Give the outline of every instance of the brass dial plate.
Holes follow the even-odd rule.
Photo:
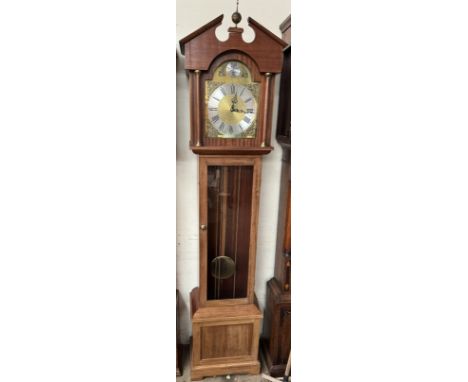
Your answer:
[[[205,136],[212,138],[255,138],[256,134],[257,110],[259,90],[259,83],[253,82],[249,70],[245,65],[238,61],[229,61],[222,64],[216,69],[212,80],[206,81],[205,86]]]

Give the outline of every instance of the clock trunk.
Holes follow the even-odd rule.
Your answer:
[[[252,303],[254,299],[253,295],[256,245],[256,232],[261,171],[261,161],[259,157],[250,157],[242,156],[234,157],[210,156],[200,156],[199,161],[200,231],[200,306],[221,305],[229,305],[235,303]]]

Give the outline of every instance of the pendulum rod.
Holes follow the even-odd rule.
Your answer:
[[[216,168],[216,183],[217,187],[216,200],[216,219],[219,220],[219,215],[220,215],[219,211],[220,197],[220,170]],[[216,275],[214,278],[214,298],[218,298],[218,277],[216,277],[219,272],[218,268],[219,266],[217,260],[215,263],[215,270],[214,274]],[[216,231],[215,244],[215,258],[217,258],[219,253],[219,225],[217,220],[216,222],[216,228],[215,233]]]
[[[227,206],[228,198],[228,167],[223,165],[221,178],[222,180],[221,206],[220,229],[220,250],[219,254],[222,256],[226,256],[226,244],[227,222],[227,216],[228,204]],[[220,263],[218,277],[218,299],[221,295],[221,286],[222,282],[221,277],[221,261]]]
[[[240,191],[241,173],[242,169],[243,168],[239,167],[236,172],[237,172],[236,193],[236,221],[235,228],[236,226],[235,237],[235,242],[234,261],[235,267],[233,283],[233,298],[237,297],[236,296],[236,285],[237,265],[237,261],[238,239],[239,222],[240,202]]]

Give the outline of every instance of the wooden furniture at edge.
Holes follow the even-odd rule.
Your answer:
[[[283,376],[291,347],[291,223],[291,165],[290,161],[291,153],[291,98],[290,94],[291,84],[291,15],[280,26],[283,38],[289,45],[284,51],[284,59],[280,85],[280,95],[276,136],[283,150],[279,205],[276,254],[275,259],[275,270],[274,277],[267,284],[267,295],[263,331],[261,344],[265,362],[270,374],[275,377]]]
[[[176,376],[181,376],[182,374],[181,361],[181,355],[182,357],[181,350],[182,350],[180,342],[180,336],[179,315],[179,292],[180,291],[176,290]]]
[[[181,376],[182,374],[181,362],[182,358],[181,359],[182,353],[182,347],[180,343],[180,333],[179,312],[179,292],[180,291],[176,290],[176,376]],[[177,65],[177,61],[178,55],[176,50],[176,52],[176,67]]]
[[[205,377],[230,374],[256,374],[260,373],[259,350],[260,324],[263,316],[254,293],[258,210],[260,190],[261,156],[270,152],[271,118],[274,93],[274,74],[281,72],[285,42],[249,17],[248,23],[255,33],[255,40],[249,44],[242,39],[243,28],[229,27],[229,38],[223,42],[217,39],[215,31],[222,23],[223,14],[180,40],[181,53],[185,55],[185,68],[188,73],[190,97],[190,149],[199,156],[199,174],[200,254],[199,287],[193,289],[190,295],[190,303],[192,326],[191,380],[199,380]],[[221,174],[225,173],[226,184],[230,184],[229,168],[248,169],[249,177],[242,177],[242,191],[237,192],[242,200],[249,199],[248,213],[244,213],[244,224],[237,225],[244,232],[239,237],[239,243],[244,249],[235,262],[238,277],[235,288],[242,284],[242,292],[236,293],[234,298],[224,296],[213,298],[210,270],[213,248],[209,233],[215,226],[222,230],[231,225],[224,215],[221,222],[210,222],[208,179],[216,180],[214,174],[219,168]],[[254,81],[258,84],[259,94],[256,117],[256,132],[253,138],[211,137],[205,129],[207,121],[207,89],[206,85],[220,65],[236,61],[249,69]],[[221,242],[229,245],[226,237],[222,235]],[[218,195],[223,197],[228,193],[224,191]],[[222,251],[225,258],[228,252]]]

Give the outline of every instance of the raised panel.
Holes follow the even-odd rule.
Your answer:
[[[245,324],[228,325],[206,326],[201,328],[201,360],[232,357],[249,356],[251,352],[253,335],[253,323],[243,323]]]

